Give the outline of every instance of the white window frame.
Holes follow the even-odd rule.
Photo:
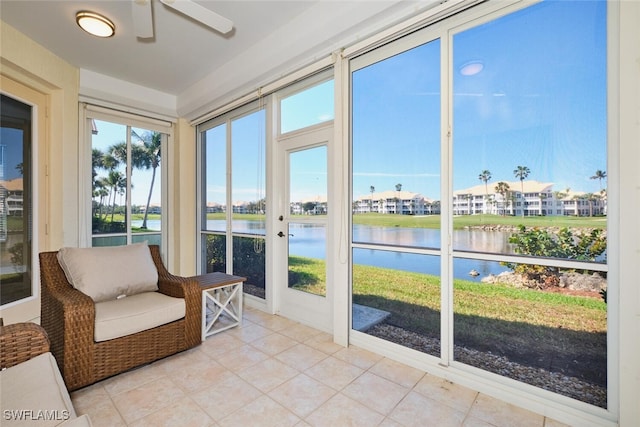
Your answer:
[[[85,103],[81,103],[79,111],[79,133],[81,142],[79,152],[80,161],[79,176],[84,178],[79,181],[79,247],[91,247],[93,234],[91,229],[92,221],[92,190],[91,186],[92,160],[92,132],[91,120],[99,120],[119,124],[125,126],[136,127],[158,132],[162,134],[161,147],[163,157],[160,163],[162,212],[161,221],[161,253],[167,254],[169,232],[168,227],[172,208],[169,196],[169,154],[173,139],[174,125],[170,122]],[[128,179],[126,195],[127,217],[131,216],[131,183]],[[127,226],[126,238],[127,244],[131,244],[132,234]],[[130,145],[129,136],[126,142]]]

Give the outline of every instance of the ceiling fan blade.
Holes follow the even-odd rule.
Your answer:
[[[200,22],[209,27],[223,34],[225,34],[231,31],[233,27],[232,21],[190,0],[159,0],[164,4],[189,17]]]
[[[151,0],[132,0],[132,14],[134,30],[137,37],[142,38],[151,38],[154,36],[153,29]]]

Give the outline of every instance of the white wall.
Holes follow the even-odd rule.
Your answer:
[[[65,245],[77,245],[78,239],[78,178],[78,86],[79,74],[78,69],[70,65],[10,26],[0,21],[0,73],[18,83],[43,94],[46,98],[48,112],[45,129],[38,129],[43,139],[39,142],[38,187],[38,194],[34,194],[38,208],[37,237],[37,246],[32,249],[36,252],[58,248]],[[0,314],[7,323],[37,319],[40,312],[40,303],[38,298],[29,302],[0,310]],[[39,278],[35,276],[31,279],[39,285]]]
[[[620,331],[619,348],[619,376],[620,426],[637,426],[640,420],[640,175],[640,1],[619,1],[620,11],[620,51],[611,53],[619,58],[620,64],[618,76],[619,82],[619,119],[613,126],[619,129],[620,150],[619,163],[607,171],[610,176],[614,173],[619,181],[620,205],[620,225],[621,235],[618,260],[613,260],[613,267],[618,266],[620,293],[618,302],[620,309],[619,316],[610,320],[619,324]]]

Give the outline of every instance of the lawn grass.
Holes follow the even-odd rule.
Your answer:
[[[543,369],[555,370],[561,365],[564,372],[598,384],[606,382],[606,356],[607,310],[606,303],[600,299],[581,296],[575,296],[537,290],[516,288],[508,284],[488,284],[456,279],[453,286],[454,339],[455,345],[507,357],[513,361]],[[440,339],[441,280],[436,276],[361,265],[353,265],[353,302],[392,313],[384,322],[422,336]],[[324,280],[312,280],[314,276],[325,269],[324,261],[307,258],[290,257],[291,269],[301,277],[305,277],[309,287],[302,285],[297,289],[324,294]]]
[[[606,229],[607,225],[606,217],[583,217],[561,216],[532,216],[528,217],[491,215],[487,214],[479,214],[477,215],[469,215],[457,216],[453,218],[453,229],[460,229],[476,226],[491,225],[517,226],[522,225],[529,227],[556,227],[579,228],[599,228]],[[425,228],[440,229],[440,215],[427,215],[423,216],[369,213],[352,215],[353,224],[386,227],[417,228]],[[233,220],[265,220],[265,215],[251,214],[233,214]],[[207,220],[224,220],[227,215],[223,213],[208,213]],[[306,215],[300,217],[309,218]]]
[[[556,227],[579,228],[607,228],[606,217],[580,217],[558,216],[535,216],[527,217],[480,214],[478,215],[469,215],[457,216],[453,218],[453,229],[462,229],[468,227],[494,225],[517,226],[522,225],[529,227]],[[440,228],[440,215],[417,216],[386,214],[368,213],[364,214],[353,215],[353,224],[387,227],[420,228],[431,228],[436,229]]]
[[[475,316],[507,322],[526,323],[535,326],[554,328],[560,327],[581,332],[597,333],[606,331],[606,303],[600,299],[527,289],[516,288],[508,284],[490,284],[454,279],[454,313],[463,316]],[[425,320],[416,318],[412,315],[403,313],[403,306],[411,313],[411,307],[440,313],[440,279],[432,275],[401,271],[384,268],[360,265],[355,265],[353,269],[353,294],[354,302],[375,307],[394,313],[398,318],[399,326],[407,327],[412,330],[420,330]],[[290,270],[298,279],[296,288],[314,293],[324,294],[325,281],[324,276],[325,262],[317,259],[290,256]]]
[[[326,265],[325,261],[318,259],[296,256],[289,256],[289,264],[288,283],[291,288],[318,295],[326,296]]]

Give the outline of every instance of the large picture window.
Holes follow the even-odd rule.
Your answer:
[[[101,114],[89,111],[87,120],[91,141],[91,224],[92,246],[115,246],[143,242],[150,244],[162,245],[167,215],[164,184],[166,173],[162,155],[166,150],[169,129],[134,120]]]
[[[352,115],[352,287],[353,313],[369,308],[378,310],[378,321],[359,331],[434,356],[442,363],[489,377],[496,375],[607,409],[607,243],[606,2],[544,1],[522,9],[465,22],[463,16],[444,22],[380,47],[351,61]]]
[[[201,273],[221,271],[248,278],[243,287],[244,292],[261,299],[265,299],[265,216],[267,207],[265,201],[265,131],[265,109],[253,106],[238,112],[233,112],[199,126],[198,130],[201,165],[201,210],[200,215]]]
[[[33,242],[33,201],[33,164],[32,153],[35,146],[32,137],[33,115],[33,107],[9,96],[2,94],[0,98],[0,256],[1,263],[0,272],[1,281],[0,296],[0,305],[10,304],[32,296],[34,292],[32,284],[33,268],[32,260]]]

